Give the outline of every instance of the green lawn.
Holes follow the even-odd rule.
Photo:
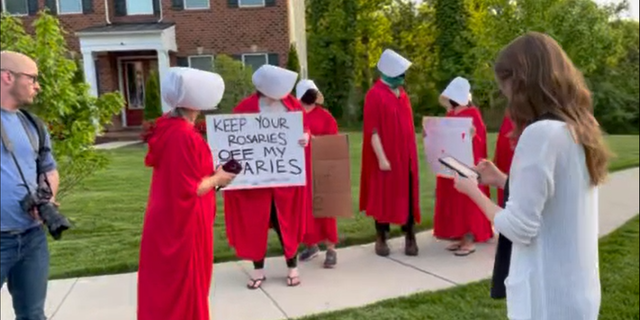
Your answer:
[[[51,255],[51,278],[60,278],[128,272],[137,270],[139,244],[145,206],[147,199],[151,170],[143,165],[145,150],[144,146],[135,146],[115,150],[107,151],[112,159],[110,166],[87,179],[84,186],[78,188],[62,200],[61,210],[73,221],[75,227],[65,233],[61,241],[50,241]],[[358,213],[353,219],[343,219],[338,222],[341,239],[341,246],[345,246],[372,241],[375,235],[373,221]],[[612,164],[613,169],[637,166],[640,161],[638,136],[613,136],[608,139],[612,148],[619,156]],[[419,227],[423,230],[432,226],[432,220],[434,196],[434,177],[428,170],[423,159],[421,159],[421,204],[424,223]],[[219,262],[235,259],[233,251],[228,247],[225,232],[221,197],[218,197],[219,208],[215,226],[215,261]],[[354,133],[350,135],[352,160],[353,209],[357,211],[359,188],[361,135]],[[269,255],[281,254],[277,241],[270,241]],[[496,136],[491,135],[489,141],[490,151],[492,155]],[[419,142],[419,154],[423,156],[422,146]]]
[[[299,320],[359,320],[363,319],[396,320],[483,320],[506,319],[506,309],[505,302],[493,300],[489,298],[490,282],[486,280],[465,286],[457,287],[447,290],[429,293],[420,293],[408,297],[389,300],[360,308],[328,313],[304,318]],[[602,302],[600,320],[631,320],[640,318],[639,249],[639,226],[640,220],[636,217],[620,229],[600,241],[600,249],[602,297]]]

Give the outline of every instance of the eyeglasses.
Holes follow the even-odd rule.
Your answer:
[[[1,71],[5,71],[10,73],[14,75],[15,76],[23,76],[29,78],[33,84],[38,83],[38,75],[34,75],[21,72],[15,72],[11,70],[5,69],[1,69]]]

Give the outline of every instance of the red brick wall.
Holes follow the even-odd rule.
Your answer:
[[[251,53],[254,45],[257,52],[278,53],[280,66],[285,66],[290,42],[287,2],[292,0],[277,0],[275,7],[249,8],[228,8],[226,0],[210,0],[210,10],[172,10],[172,0],[161,0],[163,11],[163,22],[172,22],[176,24],[176,40],[179,52],[170,54],[171,64],[175,65],[177,56],[197,55],[197,47],[203,47],[203,54],[208,55],[226,54],[231,55],[239,55],[243,53]],[[68,32],[67,39],[70,50],[80,53],[79,41],[74,32],[92,26],[106,25],[105,0],[93,0],[93,14],[66,14],[58,16],[62,27]],[[119,90],[119,80],[117,72],[117,57],[125,53],[98,53],[99,65],[100,93],[110,92]],[[107,0],[109,7],[109,17],[112,23],[157,22],[160,17],[151,15],[145,16],[118,17],[114,15],[114,7],[113,0]],[[24,17],[26,31],[31,32],[30,25],[35,17]],[[115,116],[113,127],[117,128],[121,127],[121,117]],[[44,9],[46,0],[39,0],[39,8]]]
[[[161,0],[163,11],[163,22],[176,22],[176,39],[180,56],[185,55],[196,54],[197,47],[204,47],[204,54],[238,54],[251,52],[252,45],[256,45],[259,52],[279,53],[280,65],[285,65],[290,42],[289,38],[287,0],[276,0],[276,7],[248,8],[228,8],[226,0],[210,0],[210,10],[174,10],[171,6],[171,0]],[[68,42],[71,50],[79,52],[79,42],[73,33],[78,30],[93,26],[106,24],[105,15],[105,0],[93,0],[94,14],[84,14],[58,15],[64,30],[69,31]],[[114,16],[113,0],[107,0],[109,5],[110,19],[112,23],[131,22],[153,22],[159,20],[157,16],[144,16],[118,17]],[[24,17],[27,26],[33,21],[33,17]],[[45,0],[39,0],[39,8],[43,10]]]

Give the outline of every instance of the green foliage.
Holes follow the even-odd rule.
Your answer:
[[[242,62],[225,55],[217,55],[215,61],[215,65],[214,69],[225,80],[225,92],[217,112],[226,113],[230,113],[237,105],[240,101],[255,91],[252,81],[253,69],[249,66],[244,66]]]
[[[466,59],[466,53],[473,45],[468,32],[467,21],[469,15],[464,0],[435,0],[434,6],[435,14],[435,23],[437,31],[437,35],[435,41],[436,50],[438,58],[438,67],[437,71],[438,81],[438,87],[442,89],[454,78],[458,76],[470,77],[472,71],[472,67]]]
[[[295,44],[291,44],[290,49],[288,55],[287,63],[286,67],[287,69],[295,72],[300,73],[300,64],[297,50]]]
[[[3,14],[1,20],[2,35],[0,45],[1,50],[10,50],[24,53],[38,62],[41,90],[35,102],[29,109],[38,115],[43,121],[49,125],[54,155],[57,161],[61,179],[61,184],[58,198],[61,198],[86,177],[106,165],[107,159],[91,147],[100,129],[111,122],[112,116],[121,110],[125,102],[119,93],[108,93],[97,98],[90,95],[89,86],[78,74],[78,64],[74,60],[66,58],[68,51],[64,37],[65,33],[55,17],[42,12],[33,23],[34,35],[27,35],[20,19]]]
[[[162,116],[162,104],[160,92],[159,79],[159,75],[157,71],[151,71],[145,85],[145,97],[144,120],[154,120],[161,116]]]
[[[313,1],[309,0],[307,4],[308,55],[309,77],[315,80],[325,97],[325,103],[333,115],[337,118],[341,118],[345,112],[344,108],[348,107],[354,82],[356,28],[357,12],[358,5],[357,0],[333,0]]]

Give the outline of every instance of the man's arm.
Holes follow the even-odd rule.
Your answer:
[[[54,202],[58,192],[60,182],[59,173],[57,169],[57,164],[53,156],[52,151],[52,145],[49,132],[46,129],[45,134],[45,146],[48,150],[45,154],[40,157],[42,172],[44,172],[51,188],[53,196],[51,200]]]
[[[52,199],[53,203],[55,199],[58,192],[59,186],[59,173],[57,169],[52,170],[46,173],[47,180],[49,183],[53,195]]]

